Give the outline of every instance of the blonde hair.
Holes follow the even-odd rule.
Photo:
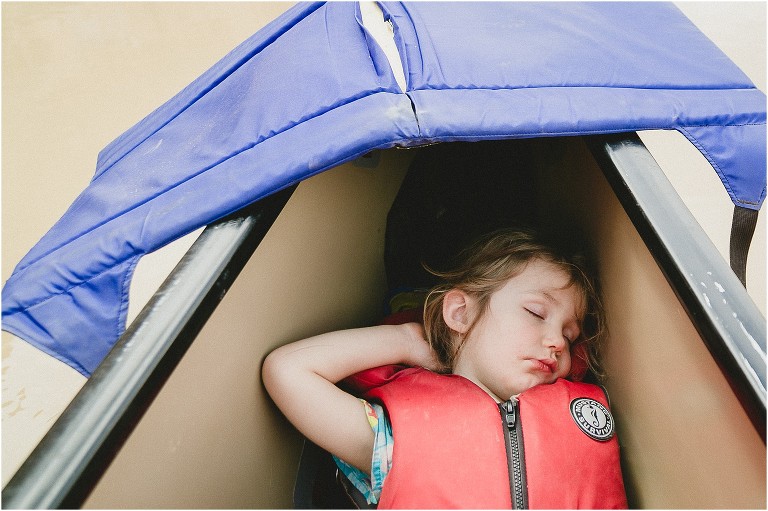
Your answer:
[[[580,337],[572,343],[571,349],[583,344],[585,362],[597,378],[601,378],[603,373],[598,360],[598,348],[606,330],[604,314],[595,279],[588,271],[585,257],[578,253],[568,255],[541,241],[531,229],[501,229],[483,236],[460,254],[458,263],[453,270],[437,271],[425,266],[428,271],[443,280],[443,283],[431,289],[427,296],[424,309],[424,326],[427,340],[443,366],[443,372],[450,372],[464,341],[487,310],[492,294],[509,280],[522,272],[527,264],[537,258],[554,265],[569,277],[568,286],[575,286],[581,293],[583,312]],[[480,312],[473,318],[467,333],[460,335],[445,324],[442,311],[444,295],[452,289],[460,290],[475,298]]]

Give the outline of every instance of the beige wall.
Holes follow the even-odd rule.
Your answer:
[[[288,8],[289,3],[56,3],[3,3],[2,236],[2,281],[6,281],[13,267],[58,218],[90,180],[99,150],[189,83],[247,37]],[[345,277],[342,270],[349,261],[332,261],[334,270],[318,269],[318,282],[296,282],[287,264],[312,264],[304,261],[282,261],[280,277],[265,281],[265,276],[249,269],[236,283],[221,310],[216,313],[128,444],[136,446],[115,462],[113,474],[130,475],[137,484],[185,484],[201,466],[241,451],[247,453],[231,481],[222,470],[217,479],[199,482],[196,491],[178,501],[163,500],[165,488],[156,487],[141,499],[130,485],[121,488],[108,473],[89,505],[105,505],[179,507],[213,506],[219,501],[249,507],[286,505],[285,495],[276,495],[275,482],[290,472],[292,462],[280,459],[268,479],[254,484],[242,477],[265,469],[264,447],[255,436],[260,427],[294,439],[263,399],[256,372],[263,352],[276,343],[370,317],[373,298],[380,287],[380,269],[371,262],[355,261],[366,283],[361,290],[346,279],[333,285],[350,287],[350,296],[313,310],[314,298],[333,276]],[[81,376],[3,331],[2,435],[3,485],[83,383]],[[727,256],[732,204],[706,161],[677,133],[653,132],[641,136],[721,253]],[[684,3],[680,7],[765,91],[765,2]],[[325,211],[323,218],[344,218],[345,208],[361,207],[356,203],[326,210],[330,205],[303,195],[311,187],[329,195],[329,187],[343,186],[362,194],[383,191],[376,208],[383,208],[395,178],[379,180],[378,174],[347,166],[300,186],[302,202],[292,199],[291,210]],[[190,240],[161,254],[135,281],[132,290],[138,304],[147,299]],[[763,210],[748,269],[749,289],[760,309],[765,312],[765,215]],[[302,238],[299,232],[270,233],[271,245],[253,258],[268,264],[278,249],[302,247],[300,243],[339,244],[339,231]],[[260,289],[290,289],[307,301],[275,304],[299,309],[307,316],[295,324],[279,325],[263,310],[275,306],[264,297],[282,300],[280,293],[262,294]],[[634,252],[644,265],[647,259],[629,230],[621,228],[610,235],[624,232],[621,247]],[[627,439],[640,454],[630,474],[644,474],[641,440],[630,434]],[[645,496],[642,505],[667,507],[682,504],[658,492],[658,501]],[[401,172],[403,153],[385,154],[384,168]],[[224,360],[220,351],[234,345],[244,355],[238,360]],[[369,261],[381,250],[366,238]],[[184,389],[196,381],[199,395],[185,396]],[[224,491],[227,499],[208,502],[205,497]],[[131,473],[134,466],[152,466],[145,474]],[[219,433],[234,429],[237,444]],[[219,373],[210,372],[210,361],[216,361]],[[243,328],[226,330],[244,318]],[[643,403],[634,396],[627,394],[626,402]],[[665,481],[637,481],[642,486]],[[210,444],[206,451],[191,447]]]

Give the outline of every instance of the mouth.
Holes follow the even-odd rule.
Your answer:
[[[533,362],[536,368],[541,371],[546,372],[551,374],[555,372],[557,367],[557,362],[552,359],[534,359]]]

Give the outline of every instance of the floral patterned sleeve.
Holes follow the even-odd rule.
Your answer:
[[[365,497],[369,504],[377,504],[384,482],[392,463],[393,441],[391,426],[381,405],[375,403],[371,404],[361,399],[369,423],[375,435],[370,477],[365,473],[334,456],[334,460],[341,471],[349,480]]]

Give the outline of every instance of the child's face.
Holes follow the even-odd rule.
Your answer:
[[[570,342],[576,340],[580,333],[582,310],[581,296],[576,286],[568,286],[568,276],[553,264],[540,260],[534,260],[528,264],[522,272],[510,280],[491,296],[488,309],[472,331],[458,355],[453,372],[468,378],[483,388],[498,400],[503,401],[538,384],[552,383],[557,379],[568,375],[571,367]]]

